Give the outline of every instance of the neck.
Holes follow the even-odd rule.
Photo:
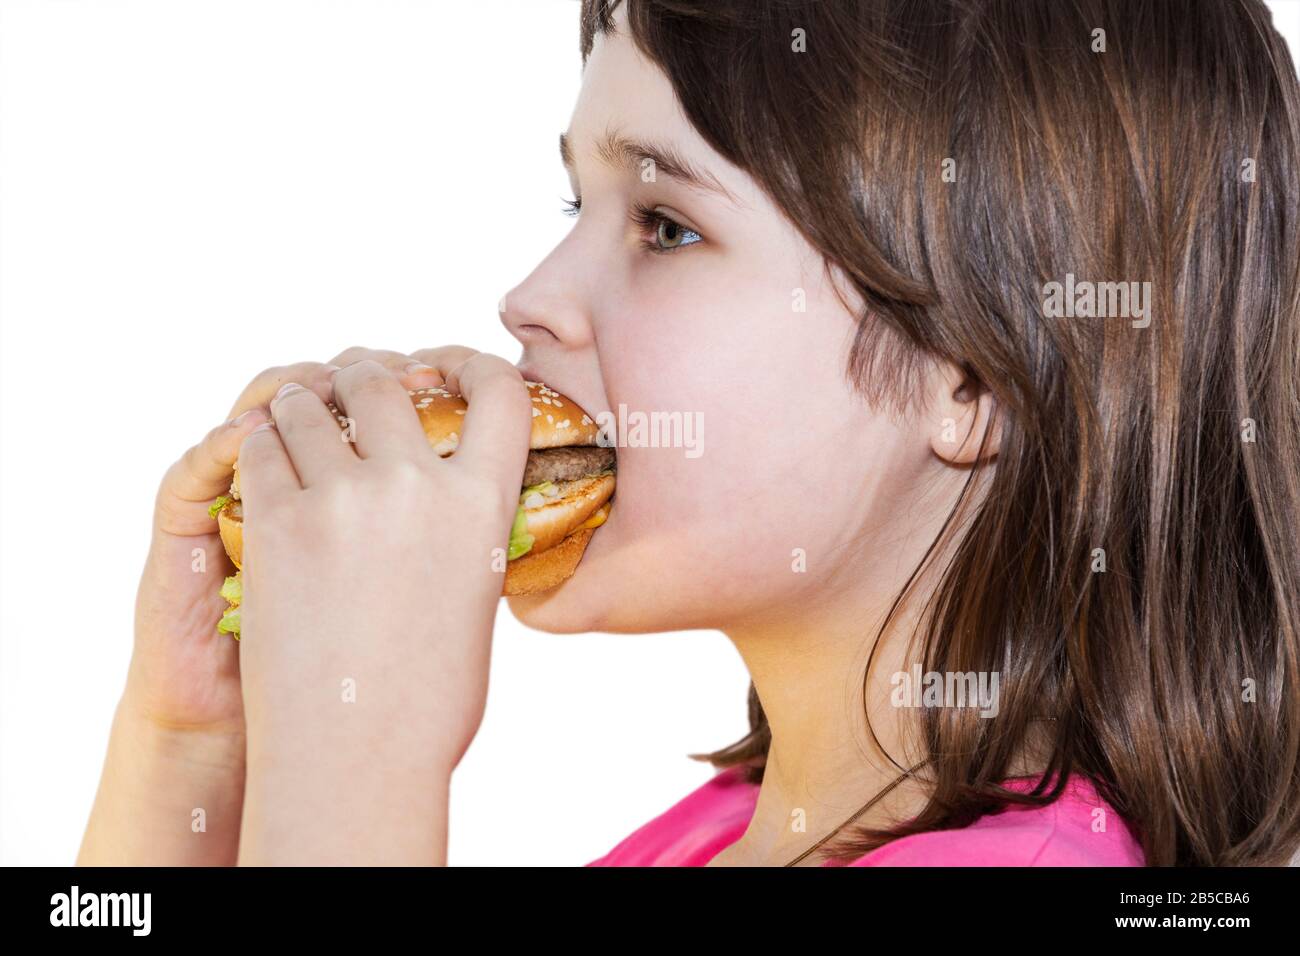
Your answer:
[[[766,610],[761,618],[725,629],[747,666],[771,730],[771,742],[756,810],[744,836],[725,852],[728,862],[744,865],[782,865],[837,829],[925,755],[915,737],[914,711],[891,705],[892,677],[918,661],[919,647],[907,647],[943,561],[931,561],[913,582],[910,592],[889,617],[896,599],[939,530],[938,526],[897,535],[897,547],[885,549],[875,540],[873,554],[855,554],[837,563],[841,580],[816,582],[815,601]],[[926,793],[920,779],[907,778],[850,825],[887,826],[915,816],[925,805]],[[821,862],[821,854],[811,854],[806,863]]]

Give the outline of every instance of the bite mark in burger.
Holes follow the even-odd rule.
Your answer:
[[[510,533],[502,594],[508,596],[536,593],[555,587],[573,575],[593,532],[609,517],[615,484],[615,449],[598,445],[599,427],[574,401],[538,382],[527,382],[533,410],[529,452],[516,514]],[[236,469],[228,495],[218,496],[208,511],[216,518],[224,548],[238,570],[235,576],[226,578],[220,594],[230,604],[217,626],[219,631],[240,637],[243,517]],[[408,391],[430,444],[442,458],[454,454],[467,405],[463,398],[437,386]],[[328,406],[344,428],[348,421],[332,403]]]

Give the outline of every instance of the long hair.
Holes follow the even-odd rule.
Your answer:
[[[989,720],[968,707],[924,708],[920,720],[931,796],[921,815],[892,829],[849,829],[827,852],[847,860],[907,834],[962,826],[1011,802],[1043,804],[1056,799],[1070,774],[1086,775],[1135,832],[1148,864],[1283,865],[1300,843],[1300,378],[1300,99],[1294,65],[1261,0],[625,0],[633,42],[666,73],[690,122],[718,153],[753,177],[825,260],[843,270],[864,302],[846,372],[879,407],[910,408],[925,360],[951,361],[992,392],[1004,432],[986,487],[951,549],[919,634],[925,671],[1001,673],[1000,713]],[[749,735],[703,758],[760,780],[771,733],[751,684]],[[1025,796],[1000,786],[1046,715],[1053,719],[1042,784]],[[582,0],[581,45],[584,61],[621,0]]]

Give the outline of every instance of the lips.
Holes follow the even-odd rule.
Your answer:
[[[587,408],[593,407],[590,405],[584,405],[580,396],[575,392],[568,392],[558,384],[558,380],[545,377],[533,366],[521,364],[517,364],[516,368],[525,382],[545,382],[547,386],[570,396],[580,405]],[[611,446],[605,454],[612,459],[617,459],[616,449]],[[612,462],[602,465],[607,468]]]

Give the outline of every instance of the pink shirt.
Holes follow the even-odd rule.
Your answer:
[[[1086,777],[1074,775],[1057,801],[1043,808],[1014,806],[980,818],[966,828],[928,832],[899,838],[844,865],[857,866],[1144,866],[1142,850],[1123,820],[1097,793]],[[737,766],[716,773],[713,778],[621,841],[611,851],[586,866],[702,866],[743,835],[755,809],[759,785],[744,782]],[[1009,789],[1029,791],[1035,782],[1028,778],[1010,778],[1002,784]]]

